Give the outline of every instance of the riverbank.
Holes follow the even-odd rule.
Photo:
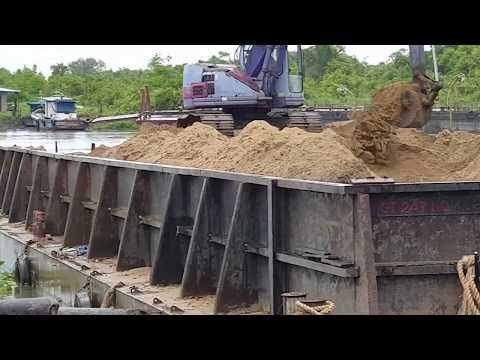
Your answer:
[[[20,119],[16,119],[9,114],[6,114],[0,113],[0,131],[5,131],[15,129],[22,128],[22,120]]]
[[[139,129],[139,125],[136,122],[132,121],[119,121],[117,122],[106,123],[94,124],[90,124],[88,130],[91,131],[136,131]]]
[[[98,132],[107,131],[136,131],[140,128],[136,123],[129,121],[121,121],[117,122],[104,124],[89,124],[89,125],[86,131],[94,131]],[[24,126],[22,119],[16,119],[8,117],[0,117],[0,132],[4,131],[13,130],[25,130],[30,128]]]

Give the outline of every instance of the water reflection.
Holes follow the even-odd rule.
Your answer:
[[[86,152],[90,151],[91,144],[94,143],[98,146],[102,145],[111,146],[115,146],[123,142],[135,134],[134,132],[104,131],[97,131],[93,132],[83,131],[41,131],[22,129],[17,130],[9,130],[4,132],[0,132],[0,146],[11,146],[16,145],[22,147],[27,147],[31,146],[35,147],[42,146],[48,151],[55,152],[55,141],[57,141],[59,153]]]
[[[4,298],[26,298],[49,297],[53,297],[60,301],[63,306],[67,306],[74,307],[74,301],[75,293],[79,290],[80,286],[77,279],[68,278],[61,275],[66,275],[59,272],[43,272],[41,278],[34,281],[33,285],[29,285],[17,283],[12,295]]]

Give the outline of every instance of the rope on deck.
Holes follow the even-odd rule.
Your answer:
[[[316,315],[328,315],[333,312],[335,308],[335,304],[331,301],[327,301],[326,300],[325,305],[321,305],[313,307],[309,306],[305,304],[300,301],[296,301],[297,312],[301,314]]]
[[[463,299],[457,315],[480,315],[480,293],[476,285],[475,280],[475,258],[474,254],[469,256],[463,256],[461,260],[457,264],[457,270],[460,282],[463,288]]]

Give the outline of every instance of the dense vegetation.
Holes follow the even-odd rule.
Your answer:
[[[152,104],[156,109],[169,109],[181,107],[183,65],[169,65],[170,59],[156,55],[151,59],[146,70],[120,69],[116,71],[106,70],[106,65],[102,60],[88,59],[80,59],[69,64],[52,64],[52,74],[47,78],[34,67],[19,69],[13,73],[0,67],[0,87],[16,88],[22,91],[20,98],[22,115],[28,113],[27,101],[36,100],[40,97],[60,92],[77,100],[80,106],[79,111],[82,115],[92,116],[121,114],[139,111],[139,89],[145,85],[149,85],[151,90]],[[317,45],[305,49],[306,78],[305,87],[306,101],[308,105],[345,104],[363,104],[368,103],[372,93],[390,83],[411,78],[408,53],[405,49],[393,53],[386,62],[376,65],[370,65],[347,54],[343,46],[333,45]],[[446,88],[441,94],[439,103],[445,105],[449,94],[448,103],[456,105],[475,105],[480,102],[480,45],[450,45],[436,47],[440,76]],[[224,63],[232,61],[230,54],[221,52],[205,61],[209,62]],[[433,76],[431,53],[427,51],[427,67],[429,74]],[[458,80],[462,78],[459,74],[464,74],[464,81],[458,81],[447,90],[454,79]]]

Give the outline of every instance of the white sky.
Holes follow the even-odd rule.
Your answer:
[[[145,68],[152,57],[158,52],[162,57],[172,56],[171,64],[179,64],[196,62],[200,59],[205,60],[219,51],[227,51],[233,56],[237,45],[0,45],[0,66],[9,70],[14,71],[25,66],[31,67],[35,64],[40,72],[46,75],[50,75],[50,65],[62,62],[66,64],[81,57],[85,58],[90,57],[103,60],[108,69],[116,70],[122,67],[133,69]],[[346,45],[346,52],[374,65],[386,60],[391,53],[401,48],[407,48],[407,45]]]

